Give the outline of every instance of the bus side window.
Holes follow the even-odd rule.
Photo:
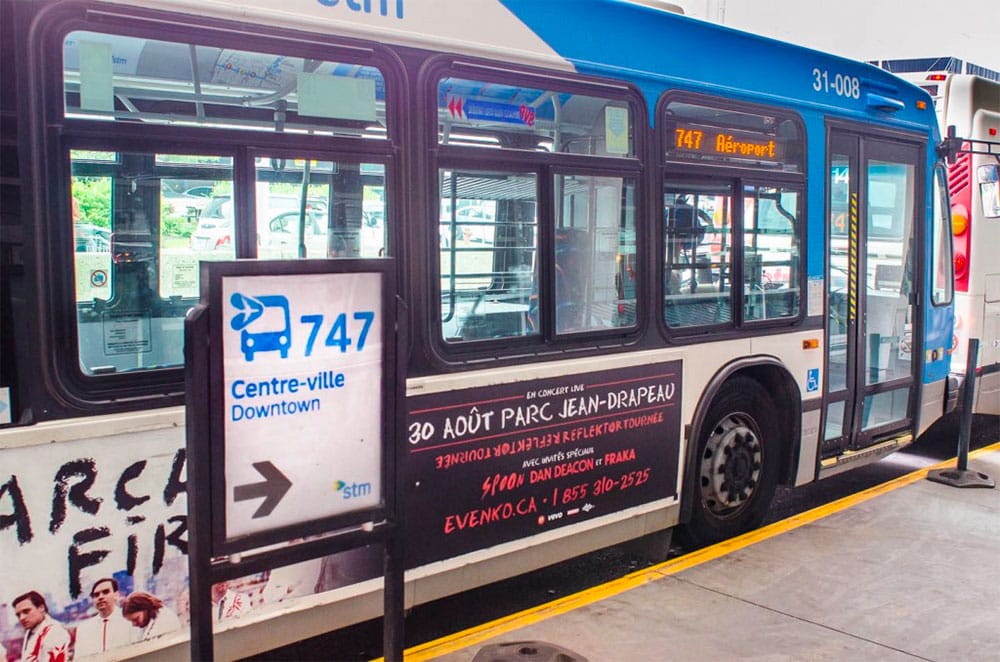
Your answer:
[[[635,224],[633,199],[635,188],[633,180],[606,176],[574,175],[556,177],[554,182],[557,199],[554,256],[555,288],[555,329],[558,334],[630,327],[636,322],[636,301],[634,284]]]
[[[301,158],[287,159],[267,156],[257,159],[255,197],[257,258],[267,259],[380,257],[386,254],[387,239],[385,179],[386,169],[383,164]]]
[[[231,164],[224,157],[71,150],[70,194],[73,211],[73,248],[78,368],[88,376],[176,367],[183,364],[183,318],[199,295],[198,259],[224,259],[233,255],[232,225],[224,226],[220,219],[200,218],[214,201],[232,199]],[[199,250],[199,232],[203,232],[206,251]]]
[[[728,184],[713,184],[698,192],[689,190],[667,191],[664,195],[665,242],[664,287],[664,318],[670,327],[679,327],[720,324],[732,321],[732,306],[729,283],[732,255],[732,187]]]
[[[744,185],[744,243],[744,286],[745,290],[744,321],[794,317],[798,315],[800,296],[798,289],[800,244],[798,211],[800,196],[798,191],[788,187]]]
[[[536,335],[539,327],[537,306],[538,290],[536,258],[537,244],[536,197],[537,185],[534,175],[496,172],[455,172],[441,169],[438,229],[442,336],[448,343]]]

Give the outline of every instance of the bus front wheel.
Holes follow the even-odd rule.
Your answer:
[[[717,542],[759,527],[763,521],[775,491],[778,473],[777,428],[775,422],[776,408],[772,399],[758,381],[738,375],[723,385],[707,413],[699,440],[694,471],[693,509],[690,521],[680,529],[679,537],[685,547],[692,549]]]

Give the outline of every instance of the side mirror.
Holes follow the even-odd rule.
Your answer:
[[[949,165],[953,164],[957,158],[957,154],[962,150],[963,139],[956,136],[956,126],[950,125],[947,130],[947,136],[937,147],[937,153],[939,157],[945,159]]]

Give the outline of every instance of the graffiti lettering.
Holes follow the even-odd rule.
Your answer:
[[[95,463],[93,459],[83,459],[65,463],[56,474],[54,487],[49,531],[53,533],[57,532],[65,520],[67,511],[67,500],[72,504],[84,512],[92,515],[97,513],[101,503],[101,499],[94,499],[88,496],[87,492],[92,487],[96,477]],[[69,479],[75,476],[83,479],[69,487]]]
[[[0,499],[3,499],[4,495],[8,495],[11,503],[11,514],[0,514],[0,531],[15,525],[18,543],[22,545],[29,542],[33,538],[30,519],[20,487],[16,476],[12,476],[9,480],[0,487]]]
[[[115,502],[120,510],[127,511],[132,509],[149,500],[149,496],[136,497],[128,493],[126,489],[126,484],[141,475],[141,474],[147,463],[144,459],[143,461],[135,463],[127,468],[122,474],[116,486],[115,495]]]

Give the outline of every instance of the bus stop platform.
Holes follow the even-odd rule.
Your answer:
[[[928,470],[956,468],[955,459],[919,471],[730,540],[642,570],[592,589],[407,650],[405,659],[456,662],[691,660],[1000,660],[1000,489],[962,489],[926,480]],[[968,467],[1000,482],[1000,442],[970,453]]]

